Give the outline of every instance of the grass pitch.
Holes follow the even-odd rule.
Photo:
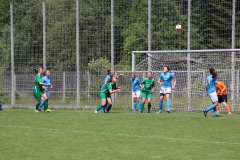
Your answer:
[[[240,114],[234,114],[230,116],[222,114],[218,117],[214,117],[210,112],[205,118],[202,113],[188,112],[174,112],[169,114],[164,112],[160,114],[152,113],[149,114],[145,113],[142,114],[125,110],[113,110],[108,114],[99,113],[95,114],[93,110],[55,110],[51,113],[35,113],[34,110],[26,109],[6,109],[0,112],[0,160],[79,160],[139,160],[154,159],[181,160],[192,159],[196,160],[209,159],[214,160],[225,159],[238,160],[240,156]]]

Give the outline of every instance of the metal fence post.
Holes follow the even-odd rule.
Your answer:
[[[12,82],[11,87],[11,106],[13,107],[15,103],[15,76],[14,61],[14,33],[13,18],[13,6],[11,2],[10,7],[10,17],[11,33],[11,84]]]

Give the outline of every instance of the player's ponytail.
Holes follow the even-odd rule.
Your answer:
[[[210,68],[209,71],[212,76],[212,78],[216,78],[217,76],[217,74],[214,68]]]
[[[35,74],[38,74],[41,67],[38,67],[34,69]]]

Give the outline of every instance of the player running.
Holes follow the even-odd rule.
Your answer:
[[[136,107],[138,103],[138,108],[140,108],[140,103],[141,105],[140,100],[140,94],[141,90],[140,85],[141,84],[140,80],[136,77],[135,73],[132,73],[131,76],[130,81],[132,85],[132,92],[133,102],[133,106],[132,110],[135,111],[136,111]]]
[[[144,78],[140,85],[140,86],[142,90],[141,94],[142,102],[140,106],[139,112],[143,113],[144,106],[146,99],[148,103],[148,113],[150,113],[151,106],[152,94],[154,93],[155,81],[152,77],[152,73],[150,70],[147,75],[147,78]]]
[[[41,86],[47,85],[45,86],[49,86],[52,84],[50,83],[46,84],[41,82],[41,75],[42,71],[43,71],[41,67],[39,67],[35,69],[36,76],[34,81],[33,94],[36,100],[38,101],[36,105],[36,110],[34,111],[38,112],[42,110],[41,109],[44,104],[44,102],[47,98],[47,97],[46,93],[43,92],[45,92],[43,87]]]
[[[102,102],[97,108],[95,111],[95,113],[99,113],[98,112],[102,107],[106,105],[107,102],[106,110],[106,113],[108,113],[112,106],[112,102],[111,95],[112,94],[116,92],[121,91],[121,88],[119,88],[113,89],[113,83],[116,83],[116,78],[112,78],[114,77],[110,78],[106,85],[105,86],[105,87],[101,89],[100,94],[101,102]]]
[[[205,117],[207,116],[207,112],[211,110],[215,111],[214,112],[214,116],[218,117],[218,113],[216,111],[216,106],[218,106],[218,97],[216,92],[217,84],[217,74],[214,69],[215,68],[210,68],[209,70],[211,75],[210,75],[206,78],[206,82],[205,86],[207,94],[206,95],[210,97],[213,103],[213,104],[203,111]]]
[[[228,115],[232,115],[231,114],[230,108],[227,103],[227,98],[226,85],[218,79],[217,84],[216,93],[217,91],[218,99],[218,103],[222,103],[226,110],[227,111]],[[217,104],[216,109],[216,110],[219,114],[219,108]]]
[[[52,84],[49,86],[50,85],[46,85],[42,86],[46,89],[46,92],[45,92],[47,96],[47,99],[45,100],[44,107],[44,111],[46,112],[50,112],[53,110],[48,109],[48,100],[50,97],[50,89],[54,88],[53,87]],[[43,77],[42,78],[42,82],[46,84],[47,84],[51,83],[51,80],[50,74],[51,74],[49,70],[45,70],[43,75],[45,76]]]
[[[161,73],[159,77],[158,82],[161,86],[160,91],[160,96],[159,107],[159,111],[156,113],[161,113],[162,111],[163,103],[163,99],[166,94],[167,106],[167,112],[170,113],[171,105],[170,97],[171,91],[175,89],[176,83],[176,79],[172,73],[171,73],[169,68],[168,66],[164,66],[163,71],[165,73]],[[172,83],[172,79],[173,81],[173,86]]]

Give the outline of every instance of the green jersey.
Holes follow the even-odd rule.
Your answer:
[[[105,94],[109,93],[109,90],[113,90],[113,88],[112,83],[110,83],[106,84],[101,90],[101,93],[105,93]]]
[[[42,86],[38,83],[41,82],[41,78],[40,74],[37,74],[34,81],[34,85],[33,89],[37,90],[38,91],[42,90]]]
[[[154,79],[144,78],[141,84],[145,87],[141,90],[144,92],[151,92],[152,89],[155,85],[155,80]]]

